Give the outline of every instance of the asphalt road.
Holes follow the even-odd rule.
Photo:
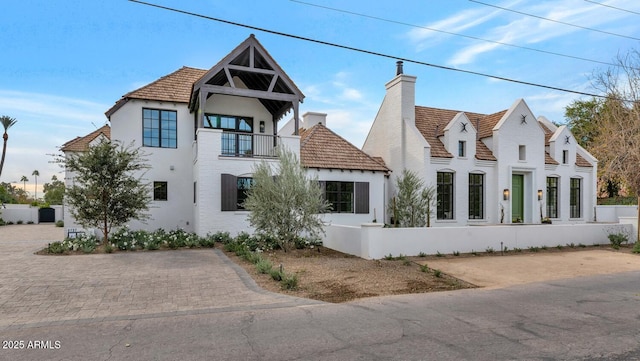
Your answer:
[[[36,326],[0,331],[0,339],[4,341],[24,341],[25,346],[38,340],[58,349],[0,349],[0,360],[602,360],[640,360],[640,272],[633,272],[544,282],[499,289],[479,289],[416,295],[407,295],[367,299],[341,305],[327,304],[289,306],[267,305],[253,309],[246,308],[211,310],[198,314],[172,316],[148,314],[121,320],[106,320],[94,319],[49,326]]]

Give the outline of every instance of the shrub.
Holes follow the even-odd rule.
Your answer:
[[[23,220],[18,220],[16,223],[19,225],[23,224],[24,223]]]
[[[517,247],[514,247],[514,252],[518,253],[522,252],[522,249]]]
[[[92,253],[95,251],[96,245],[94,242],[89,242],[82,244],[81,248],[84,253]]]
[[[289,275],[285,274],[284,274],[281,281],[281,287],[286,290],[293,290],[297,288],[298,284],[298,279],[296,274]]]
[[[207,235],[207,236],[200,238],[200,246],[203,247],[209,248],[213,248],[215,247],[215,243],[216,241],[214,237],[210,235]]]
[[[409,266],[413,263],[411,261],[405,258],[403,261],[403,265],[408,266]]]
[[[56,220],[55,226],[58,227],[64,227],[64,221],[62,220],[58,220],[57,222]]]
[[[617,249],[615,250],[619,249],[622,244],[622,243],[626,243],[629,241],[628,240],[627,236],[621,233],[616,233],[614,234],[609,234],[608,237],[610,241],[612,248]]]
[[[495,252],[495,251],[492,247],[488,247],[485,249],[486,253],[491,254]]]
[[[632,250],[632,254],[633,253],[637,254],[640,253],[640,242],[636,242]]]
[[[229,232],[226,232],[218,231],[211,236],[215,241],[221,243],[226,244],[232,241],[233,240]]]
[[[539,247],[531,246],[527,249],[531,252],[536,253],[540,250]]]
[[[104,247],[104,251],[107,253],[112,253],[113,251],[113,246],[112,248],[111,244],[107,243]]]
[[[65,248],[62,244],[62,242],[56,241],[57,242],[50,243],[47,248],[47,252],[51,254],[60,254],[64,253],[65,249]]]
[[[28,221],[27,224],[34,224],[34,222],[32,221]]]
[[[427,264],[423,264],[425,265],[420,265],[420,269],[421,271],[426,273],[427,272],[429,271],[429,268]]]
[[[394,260],[394,258],[392,254],[391,253],[385,256],[384,257],[385,260]]]
[[[460,256],[460,252],[458,251],[454,251],[453,254],[453,256]]]
[[[437,250],[436,257],[444,257],[445,255],[441,253],[438,251]]]
[[[273,267],[272,263],[268,260],[264,259],[262,259],[256,263],[256,270],[261,274],[269,274],[271,271]]]
[[[427,256],[426,253],[421,251],[418,255],[420,257],[425,257]]]
[[[433,272],[434,272],[434,276],[438,278],[441,278],[442,276],[442,272],[438,269],[434,269]]]
[[[269,273],[273,280],[278,281],[278,282],[282,280],[284,275],[283,274],[279,269],[272,269]]]

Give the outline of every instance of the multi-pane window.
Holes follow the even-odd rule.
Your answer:
[[[168,183],[166,182],[160,181],[156,181],[154,182],[153,183],[153,197],[154,201],[164,201],[168,200]]]
[[[547,192],[546,207],[546,211],[547,217],[552,218],[558,218],[558,177],[547,177]]]
[[[177,148],[177,112],[168,110],[151,109],[143,108],[143,146],[167,148]]]
[[[325,199],[331,203],[332,209],[331,211],[335,213],[354,213],[354,182],[325,181]]]
[[[249,117],[232,116],[212,114],[205,114],[205,128],[223,129],[224,133],[222,135],[222,154],[235,156],[252,154],[253,148],[253,119]]]
[[[437,219],[454,219],[453,186],[453,182],[454,174],[449,172],[437,172]]]
[[[581,178],[570,178],[570,218],[581,218]]]
[[[484,174],[469,174],[469,219],[484,219],[483,211],[484,181]]]
[[[253,178],[249,177],[237,177],[236,182],[237,180],[237,210],[241,210],[245,209],[244,204],[247,197],[247,192],[253,184]]]
[[[461,157],[465,157],[466,155],[466,141],[459,141],[458,144],[458,156]]]

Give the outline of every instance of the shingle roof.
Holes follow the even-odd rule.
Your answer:
[[[365,153],[343,138],[321,124],[317,124],[308,129],[304,129],[300,131],[300,155],[302,166],[309,168],[337,169],[354,170],[364,170],[388,172],[391,171],[384,164]]]
[[[181,103],[188,103],[192,92],[193,84],[206,74],[207,70],[194,68],[183,66],[183,67],[144,86],[126,94],[113,105],[106,113],[107,118],[131,99],[140,99],[162,101]]]
[[[576,165],[582,167],[593,167],[593,164],[592,164],[583,157],[580,154],[576,153]]]
[[[77,137],[72,140],[67,142],[61,146],[61,151],[66,152],[70,151],[73,152],[79,152],[86,151],[88,148],[90,143],[101,135],[105,136],[106,138],[111,139],[110,126],[106,125],[85,136],[81,137]]]
[[[444,129],[451,120],[459,113],[463,111],[417,106],[415,108],[415,119],[416,127],[431,146],[431,156],[442,158],[454,158],[446,149],[443,143],[438,137],[444,135]],[[470,112],[464,112],[467,117],[471,120],[474,127],[480,126],[480,139],[484,129],[489,129],[488,136],[494,135],[491,130],[507,110],[490,115]],[[476,158],[482,160],[497,160],[492,152],[481,140],[476,141]]]

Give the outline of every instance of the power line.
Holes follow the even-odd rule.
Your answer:
[[[450,35],[457,36],[480,41],[516,48],[563,57],[606,65],[613,66],[620,66],[618,64],[586,58],[533,48],[513,44],[492,40],[482,38],[438,29],[384,18],[346,10],[310,3],[298,0],[290,0],[290,1],[301,4],[329,10],[372,19],[406,26],[418,28]]]
[[[490,4],[475,0],[468,0],[468,1],[487,6],[523,15],[540,19],[561,24],[582,29],[601,33],[614,36],[635,40],[640,40],[640,38],[619,34],[602,30],[591,28],[569,23],[557,20],[547,18],[540,16],[527,13]]]
[[[319,44],[376,56],[432,67],[440,69],[475,75],[514,83],[570,93],[601,98],[606,98],[606,96],[540,84],[513,79],[479,72],[449,67],[406,58],[358,48],[300,36],[240,23],[173,8],[137,0],[128,0],[131,2],[183,14],[232,25],[276,35]]]
[[[590,0],[584,0],[584,1],[602,6],[614,9],[621,11],[630,13],[638,15],[640,15],[640,12],[636,12],[631,10],[621,8],[606,4]]]

